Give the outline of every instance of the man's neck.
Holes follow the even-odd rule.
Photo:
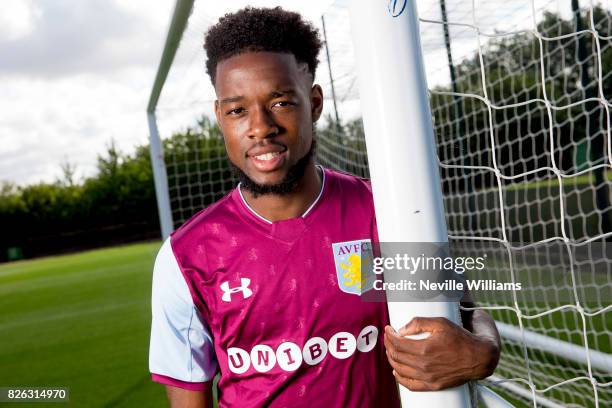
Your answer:
[[[283,195],[267,194],[254,198],[252,193],[246,189],[242,191],[243,196],[249,206],[258,214],[268,220],[274,222],[299,217],[303,215],[314,202],[320,193],[322,186],[322,178],[313,160],[307,167],[303,176],[294,192]]]

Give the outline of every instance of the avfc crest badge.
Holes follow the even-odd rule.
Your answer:
[[[360,295],[368,290],[372,288],[373,281],[371,273],[372,263],[372,245],[370,239],[365,239],[331,244],[334,255],[334,261],[339,288],[344,292],[351,294]]]

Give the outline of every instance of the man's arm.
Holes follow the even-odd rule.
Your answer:
[[[187,284],[172,250],[170,239],[167,239],[160,250],[155,263],[152,286],[152,312],[151,335],[149,355],[149,364],[152,380],[165,386],[172,407],[204,407],[212,406],[212,382],[218,366],[214,351],[212,336],[201,313],[194,303]]]
[[[389,362],[394,370],[394,374],[398,382],[413,391],[434,391],[456,386],[472,380],[480,380],[492,374],[499,360],[501,345],[500,338],[492,318],[482,309],[472,311],[462,311],[463,328],[456,325],[445,318],[432,318],[416,317],[398,332],[389,326],[385,328],[384,341]],[[404,337],[425,332],[430,333],[427,338],[419,340]],[[473,307],[472,302],[461,303],[467,307]]]
[[[501,340],[493,318],[484,310],[479,309],[473,310],[466,310],[460,309],[462,323],[464,328],[482,340],[488,340],[493,346],[493,358],[491,362],[494,363],[490,373],[495,369],[499,360],[501,349]],[[461,302],[461,306],[468,308],[475,308],[475,304],[471,301],[467,301]]]
[[[166,392],[171,408],[213,408],[212,387],[212,381],[208,382],[205,390],[201,391],[192,391],[172,386],[166,386]]]

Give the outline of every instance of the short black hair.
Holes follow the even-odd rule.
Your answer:
[[[319,35],[318,30],[302,18],[300,14],[284,10],[280,7],[270,8],[260,8],[246,7],[236,12],[227,14],[208,30],[205,36],[204,46],[207,56],[206,68],[213,84],[215,84],[217,64],[221,61],[242,53],[252,51],[264,51],[290,53],[294,55],[297,61],[308,65],[309,72],[314,76],[318,62],[317,56],[322,45]]]

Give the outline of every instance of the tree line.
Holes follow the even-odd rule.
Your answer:
[[[96,175],[79,182],[74,179],[74,166],[63,165],[63,177],[53,183],[39,183],[22,187],[9,183],[3,183],[0,187],[0,223],[5,233],[0,236],[0,261],[23,257],[28,258],[125,242],[154,238],[159,236],[157,213],[150,158],[147,146],[139,146],[132,155],[122,154],[112,142],[103,154],[98,157]]]

